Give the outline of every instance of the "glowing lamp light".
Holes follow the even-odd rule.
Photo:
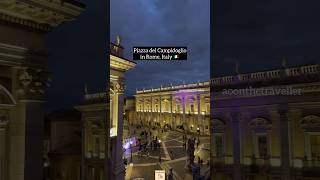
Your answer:
[[[197,129],[198,130],[200,130],[199,126]]]
[[[194,126],[195,125],[191,125],[192,129]]]
[[[117,136],[117,129],[114,127],[113,126],[110,130],[110,137],[114,137]]]
[[[130,146],[129,143],[125,143],[123,146],[124,149],[129,149]]]
[[[158,142],[161,143],[161,140],[159,138]]]

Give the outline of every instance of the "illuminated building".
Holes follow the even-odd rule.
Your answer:
[[[123,49],[120,43],[120,37],[117,37],[117,43],[110,43],[110,81],[109,92],[110,102],[106,102],[108,98],[106,93],[85,94],[84,103],[76,107],[82,114],[83,129],[82,130],[83,143],[82,152],[82,180],[100,180],[104,179],[123,180],[125,173],[125,168],[123,162],[123,146],[122,142],[123,136],[124,90],[124,73],[135,66],[135,63],[124,58],[123,57]]]
[[[43,142],[44,114],[43,109],[45,100],[44,96],[45,90],[48,85],[49,77],[47,66],[47,50],[45,46],[45,36],[48,32],[64,22],[74,20],[84,9],[84,5],[74,0],[63,1],[57,0],[48,1],[42,0],[27,1],[23,0],[6,0],[0,2],[0,107],[0,180],[43,180],[43,170],[44,166],[43,157]]]
[[[197,132],[198,128],[199,128],[201,134],[209,134],[210,114],[210,86],[209,82],[198,82],[200,83],[188,84],[148,89],[141,90],[137,90],[135,95],[136,109],[135,118],[129,119],[129,123],[137,124],[141,124],[145,126],[151,126],[170,127],[174,129],[181,130],[183,129],[192,132]]]
[[[310,65],[304,66],[267,71],[215,78],[211,80],[212,89],[211,93],[213,108],[211,118],[211,125],[212,129],[211,136],[211,174],[213,179],[226,180],[281,180],[312,180],[319,179],[320,157],[320,65]]]

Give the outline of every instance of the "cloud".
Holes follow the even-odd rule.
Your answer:
[[[131,50],[133,46],[188,46],[188,60],[179,62],[138,62],[137,67],[127,73],[127,86],[129,93],[138,88],[156,86],[160,86],[161,84],[182,83],[182,81],[191,82],[209,80],[210,68],[209,70],[210,58],[210,35],[209,0],[191,1],[193,0],[159,0],[147,1],[141,0],[137,1],[125,0],[121,1],[111,0],[111,40],[118,34],[122,35],[124,40],[124,45],[126,52],[126,57],[130,59],[132,58]]]

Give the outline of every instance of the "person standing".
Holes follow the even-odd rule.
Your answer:
[[[169,172],[168,173],[167,180],[174,180],[173,175],[173,168],[170,168]]]

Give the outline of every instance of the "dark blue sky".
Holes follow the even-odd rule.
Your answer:
[[[137,46],[188,46],[188,60],[175,62],[171,61],[167,62],[163,61],[137,61],[137,66],[126,74],[127,91],[127,95],[131,95],[135,93],[136,88],[141,88],[160,87],[160,85],[181,84],[185,81],[186,83],[190,82],[205,81],[209,80],[210,76],[210,0],[133,0],[111,0],[110,39],[114,40],[117,34],[123,38],[123,45],[125,48],[125,57],[132,60],[132,47]]]
[[[281,67],[282,56],[286,56],[288,66],[294,66],[304,64],[320,63],[318,42],[320,41],[320,24],[318,20],[320,16],[320,2],[313,0],[304,1],[298,0],[247,0],[243,1],[235,0],[214,0],[212,5],[213,21],[213,49],[214,57],[212,65],[212,75],[217,76],[234,73],[235,62],[238,61],[240,72],[250,72],[277,68]]]
[[[212,27],[213,36],[209,36],[210,21],[209,10],[209,0],[111,0],[111,35],[107,33],[107,24],[109,12],[104,0],[98,1],[87,1],[83,0],[87,7],[86,11],[76,20],[59,26],[47,35],[47,44],[49,52],[49,67],[53,74],[53,82],[47,92],[48,100],[47,106],[48,110],[64,107],[71,107],[81,102],[84,92],[84,83],[88,84],[89,92],[102,91],[109,77],[107,69],[109,65],[107,59],[108,38],[114,39],[117,34],[121,35],[128,59],[132,58],[131,52],[132,46],[149,46],[166,45],[189,46],[189,60],[184,62],[138,62],[136,68],[127,73],[127,93],[132,94],[136,88],[164,85],[172,83],[192,82],[209,79],[210,60],[209,55],[209,39],[213,38],[213,63],[211,63],[211,75],[219,76],[234,73],[235,62],[238,61],[240,65],[240,72],[257,71],[281,67],[282,56],[287,56],[287,65],[292,66],[303,64],[320,63],[319,50],[320,35],[319,10],[320,2],[315,0],[302,1],[298,0],[211,0],[212,5],[213,21]]]

